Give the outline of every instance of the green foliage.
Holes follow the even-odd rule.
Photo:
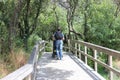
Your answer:
[[[91,0],[88,1],[80,0],[78,5],[76,11],[74,18],[74,27],[76,31],[83,34],[86,39],[87,37],[87,41],[103,46],[108,47],[110,48],[119,50],[119,48],[117,44],[116,46],[117,42],[119,44],[120,42],[118,38],[119,38],[118,33],[119,35],[119,28],[120,24],[119,26],[120,17],[118,15],[117,17],[114,15],[118,13],[116,13],[117,7],[114,3],[113,5],[113,1],[109,0],[103,0],[105,1],[97,0],[99,1]],[[87,29],[86,34],[88,35],[84,35],[85,33],[85,26],[83,25],[85,25],[84,21],[85,23],[85,19],[84,15],[86,14],[87,21],[86,26],[87,24]]]
[[[38,36],[39,35],[33,34],[29,37],[28,42],[29,50],[31,50],[37,41],[43,40]]]
[[[53,5],[49,4],[47,9],[43,12],[40,14],[39,18],[40,20],[38,24],[39,24],[39,25],[36,30],[36,32],[41,38],[42,36],[42,39],[46,40],[50,40],[52,35],[56,30],[58,26],[57,25],[55,13],[53,10]],[[62,29],[62,30],[65,34],[67,31],[67,29],[66,24],[67,26],[66,19],[66,14],[65,16],[66,12],[67,11],[65,11],[59,6],[57,6],[56,9],[56,13],[59,18],[59,21],[58,21],[60,25],[59,25]]]
[[[50,42],[46,44],[45,51],[48,52],[52,52],[52,43]]]
[[[37,0],[31,0],[29,5],[28,12],[27,11],[27,1],[23,1],[23,3],[21,6],[17,7],[16,6],[18,5],[18,1],[16,0],[2,0],[2,2],[0,2],[0,48],[1,52],[8,53],[9,40],[10,32],[10,22],[18,22],[11,30],[15,31],[14,32],[14,35],[10,38],[14,38],[13,45],[14,49],[16,47],[20,47],[24,48],[25,47],[24,42],[25,44],[25,38],[27,42],[28,40],[28,47],[30,52],[36,41],[44,39],[45,40],[51,40],[51,37],[54,32],[55,32],[59,22],[59,25],[62,29],[63,33],[68,33],[67,21],[66,16],[67,18],[67,10],[64,8],[59,4],[58,3],[54,4],[49,0]],[[118,4],[117,6],[114,2],[113,4],[113,0],[78,0],[78,4],[76,7],[75,13],[73,16],[73,26],[74,30],[78,33],[80,33],[85,37],[82,39],[86,38],[88,42],[94,43],[103,46],[108,47],[113,49],[120,50],[120,40],[120,16],[119,9],[117,10]],[[17,19],[15,18],[16,19],[12,21],[11,17],[13,17],[14,19],[13,13],[15,13],[15,10],[19,12],[18,14],[17,12]],[[53,47],[52,46],[51,44],[47,44],[46,47],[46,51],[51,51],[53,50],[49,47]],[[106,59],[103,59],[107,56],[103,54],[98,55],[102,58],[99,59],[105,62],[106,62]],[[100,72],[104,70],[105,69],[100,66],[99,68],[99,72],[107,77],[107,75],[104,74],[104,72]],[[93,62],[89,60],[89,62],[88,64],[92,66]],[[87,54],[93,55],[91,51],[90,53]],[[83,49],[85,48],[81,47],[83,51],[85,50]],[[57,19],[56,14],[58,17],[58,21]],[[81,38],[78,35],[79,39]],[[72,7],[74,6],[72,3]],[[55,6],[55,10],[53,9]],[[37,10],[40,9],[40,11]],[[38,16],[38,17],[36,16],[37,14]],[[42,1],[42,5],[41,2],[41,1]]]
[[[107,80],[108,80],[108,70],[105,69],[105,68],[98,64],[98,73],[99,73]]]
[[[14,44],[15,44],[15,47],[21,48],[25,45],[23,45],[23,40],[21,38],[17,37]]]
[[[5,76],[14,71],[22,66],[27,63],[29,55],[23,50],[19,48],[20,49],[16,48],[17,49],[12,52],[13,53],[5,54],[0,54],[0,68],[1,66],[0,71],[0,78],[4,77]]]

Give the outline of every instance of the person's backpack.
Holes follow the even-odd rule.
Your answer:
[[[58,30],[55,34],[55,39],[58,40],[63,38],[63,34],[59,31]]]

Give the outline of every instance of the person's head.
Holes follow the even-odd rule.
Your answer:
[[[59,32],[61,30],[59,26],[57,29]]]

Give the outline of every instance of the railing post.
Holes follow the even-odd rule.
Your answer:
[[[69,53],[71,49],[70,47],[71,47],[70,43],[70,39],[68,39],[68,45],[69,51],[68,49]]]
[[[75,50],[76,48],[75,53],[76,58],[77,56],[77,43],[75,43]]]
[[[108,57],[108,63],[111,68],[112,66],[112,56],[110,54]],[[113,72],[111,71],[109,71],[109,80],[113,80]]]
[[[37,63],[39,55],[39,44],[36,44],[36,53],[34,57],[33,70],[32,80],[36,80],[36,71]],[[43,44],[44,44],[44,43],[43,42]]]
[[[94,69],[97,73],[97,62],[94,61]],[[97,59],[97,50],[94,50],[94,58]]]
[[[43,50],[45,53],[45,41],[43,44],[44,50]]]
[[[85,46],[85,54],[87,54],[87,46]],[[85,56],[85,64],[87,64],[87,56]]]
[[[79,43],[78,47],[79,45],[79,51],[81,51],[81,47],[80,49],[81,45]],[[79,57],[81,60],[81,52],[79,52]]]

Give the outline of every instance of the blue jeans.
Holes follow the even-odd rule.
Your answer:
[[[62,53],[63,45],[63,41],[61,40],[56,40],[56,48],[57,56],[61,61],[63,54]]]

